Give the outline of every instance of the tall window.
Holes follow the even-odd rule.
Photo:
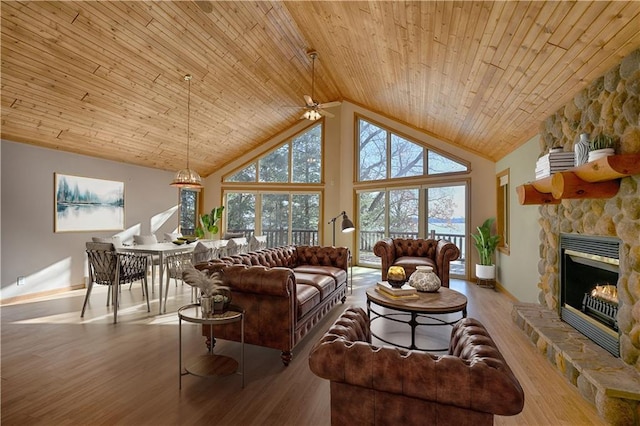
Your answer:
[[[318,123],[285,143],[276,148],[240,170],[224,178],[223,182],[302,183],[322,183],[322,123]]]
[[[226,205],[229,212],[227,216],[227,232],[242,232],[245,236],[256,235],[266,235],[268,247],[275,247],[289,244],[306,245],[319,245],[320,193],[274,192],[259,192],[254,193],[226,192]]]
[[[450,274],[465,276],[464,254],[467,246],[467,208],[468,180],[461,180],[459,176],[470,172],[468,163],[441,152],[358,116],[356,120],[357,126],[358,160],[357,182],[358,219],[357,230],[359,234],[358,263],[365,265],[380,265],[380,259],[373,254],[373,247],[377,241],[385,237],[398,238],[444,238],[453,242],[460,248],[462,255],[460,260],[452,263]]]
[[[194,190],[190,189],[181,188],[179,192],[180,201],[179,216],[179,231],[184,235],[195,235],[195,230],[198,224],[197,218],[198,206],[198,192]]]
[[[497,233],[500,237],[500,241],[498,246],[498,250],[506,254],[510,254],[510,237],[509,216],[510,212],[509,193],[509,178],[510,170],[506,169],[498,174],[496,177],[497,183],[497,216],[496,225]]]
[[[242,232],[247,236],[254,235],[267,235],[267,246],[272,247],[288,244],[319,244],[319,225],[321,202],[322,164],[323,153],[322,146],[322,122],[319,122],[247,165],[223,179],[225,194],[226,231],[231,232]],[[270,190],[264,189],[271,184],[278,190]],[[225,183],[233,183],[232,188],[225,188]]]

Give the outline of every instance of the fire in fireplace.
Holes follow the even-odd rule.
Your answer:
[[[616,319],[618,310],[617,284],[619,273],[619,242],[618,238],[589,236],[577,234],[561,234],[560,239],[561,258],[560,273],[560,317],[566,322],[614,355],[619,357],[619,333]]]

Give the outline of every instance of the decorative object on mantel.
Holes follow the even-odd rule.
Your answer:
[[[187,114],[187,167],[178,171],[175,176],[171,184],[173,186],[196,190],[200,190],[202,187],[201,178],[195,170],[190,169],[189,164],[190,127],[190,88],[192,76],[188,74],[184,76],[184,80],[188,82],[188,91]]]
[[[574,165],[574,152],[564,152],[561,150],[552,149],[551,151],[537,160],[535,172],[536,179],[547,177],[554,173],[566,170],[570,168]]]
[[[614,155],[615,151],[615,141],[613,137],[609,135],[603,134],[598,134],[590,143],[590,150],[588,154],[588,161],[590,162],[606,156]]]
[[[197,270],[192,266],[188,266],[183,272],[182,277],[184,282],[194,287],[198,288],[201,294],[200,303],[203,317],[207,318],[219,313],[223,313],[231,301],[231,292],[229,287],[223,285],[223,273],[219,271],[214,272],[209,275],[205,272]],[[216,302],[222,302],[222,305],[218,304],[216,307]]]
[[[623,154],[604,157],[546,178],[518,186],[516,190],[521,205],[542,204],[558,204],[561,199],[596,198],[610,198],[616,194],[620,184],[619,179],[627,176],[640,174],[640,154]]]
[[[579,141],[574,144],[574,154],[575,160],[574,164],[576,167],[586,163],[588,161],[588,157],[590,148],[589,133],[581,133],[579,136]]]
[[[416,271],[410,275],[409,280],[409,285],[415,288],[419,291],[428,292],[437,292],[441,286],[441,282],[439,278],[433,270],[433,267],[429,266],[416,266]]]
[[[387,276],[387,280],[389,284],[393,287],[398,288],[402,287],[406,281],[406,276],[404,268],[401,266],[392,266],[388,268]]]

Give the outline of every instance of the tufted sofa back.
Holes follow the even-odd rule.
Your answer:
[[[284,246],[264,249],[253,252],[239,254],[231,256],[223,257],[221,261],[228,264],[242,264],[250,266],[259,265],[270,267],[279,267],[294,268],[301,265],[328,266],[334,266],[346,270],[348,266],[348,249],[344,247],[295,246],[294,245]]]
[[[408,256],[419,257],[427,257],[432,259],[436,259],[436,249],[438,244],[438,240],[432,239],[404,239],[394,238],[393,242],[396,257]]]

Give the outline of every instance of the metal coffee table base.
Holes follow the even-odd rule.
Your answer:
[[[370,306],[370,301],[367,306],[371,324],[376,319],[382,318],[404,324],[408,324],[411,328],[411,344],[407,346],[392,342],[383,338],[371,331],[372,336],[385,343],[398,347],[412,350],[431,351],[433,352],[448,351],[449,347],[443,348],[421,348],[416,345],[416,330],[418,326],[452,326],[460,319],[465,318],[467,314],[466,309],[463,310],[461,318],[451,321],[447,321],[443,319],[428,315],[421,314],[414,312],[400,312],[383,314],[373,310]],[[422,317],[432,322],[421,322]],[[410,316],[408,321],[400,318]],[[372,318],[371,313],[377,314]]]
[[[395,343],[380,337],[372,331],[372,336],[385,343],[402,348],[436,352],[447,351],[449,348],[421,348],[416,345],[416,330],[418,326],[453,326],[458,320],[467,316],[467,297],[454,290],[442,286],[438,292],[432,293],[419,292],[417,299],[394,299],[380,293],[375,287],[367,288],[367,310],[371,324],[375,320],[380,318],[409,325],[411,329],[411,344],[407,346]],[[455,314],[460,312],[462,317],[450,322],[435,315]],[[394,311],[387,313],[372,309],[372,304]]]

